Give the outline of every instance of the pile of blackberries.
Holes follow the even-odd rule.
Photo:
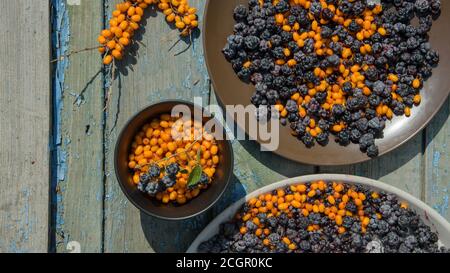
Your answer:
[[[382,138],[386,122],[394,116],[411,115],[411,108],[420,103],[421,99],[419,92],[424,83],[432,74],[432,69],[439,63],[439,54],[430,46],[428,34],[433,23],[440,15],[441,5],[439,0],[381,0],[381,7],[364,0],[310,0],[294,6],[287,0],[249,0],[248,7],[239,4],[234,11],[234,33],[228,37],[223,53],[241,80],[253,83],[256,89],[250,100],[256,106],[276,106],[281,113],[281,122],[284,126],[289,122],[294,134],[309,148],[317,143],[323,146],[328,144],[330,134],[334,135],[337,142],[344,147],[351,143],[360,144],[361,151],[374,158],[379,154],[375,139]],[[411,24],[416,17],[418,24]]]
[[[266,198],[267,194],[256,198],[256,203],[246,202],[233,220],[221,224],[219,234],[204,242],[199,245],[198,251],[204,253],[425,253],[450,252],[445,247],[441,247],[438,242],[438,235],[428,227],[417,214],[404,203],[399,202],[394,195],[382,192],[376,193],[361,185],[353,186],[345,184],[340,198],[330,198],[330,196],[340,196],[335,194],[337,187],[332,187],[329,182],[324,190],[311,188],[311,184],[307,184],[306,199],[301,208],[296,208],[295,201],[290,201],[290,205],[286,208],[281,203],[271,203],[273,196],[286,203],[290,195],[303,194],[293,190],[292,186],[281,190],[271,193],[272,197]],[[366,196],[361,204],[355,199],[347,201],[345,205],[339,205],[345,199],[345,195],[352,196],[357,192],[359,196]],[[335,216],[333,213],[333,206],[340,207]],[[310,197],[309,191],[315,191],[314,196]],[[349,189],[353,189],[352,193],[344,194]],[[319,202],[325,206],[316,206]]]
[[[173,187],[176,183],[177,175],[180,171],[180,167],[177,163],[173,163],[169,165],[164,169],[164,176],[160,179],[161,174],[162,170],[157,164],[151,166],[148,172],[140,176],[140,180],[138,185],[138,189],[143,192],[148,194],[153,197],[154,197],[159,193],[166,191],[166,189]]]

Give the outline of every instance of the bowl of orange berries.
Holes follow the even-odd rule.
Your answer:
[[[138,113],[127,122],[117,140],[115,152],[115,170],[118,181],[125,195],[139,209],[149,215],[168,220],[180,220],[189,218],[202,213],[215,204],[221,197],[227,186],[233,171],[233,156],[231,144],[227,139],[225,130],[218,120],[212,116],[202,108],[189,102],[177,100],[158,102],[146,108]]]

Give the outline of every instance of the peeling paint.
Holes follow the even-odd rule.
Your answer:
[[[53,94],[53,113],[51,142],[52,158],[52,179],[51,183],[52,193],[51,199],[55,202],[52,202],[52,220],[57,234],[64,234],[62,227],[64,223],[63,213],[62,190],[61,183],[65,180],[67,169],[67,153],[61,148],[62,142],[61,120],[63,107],[63,97],[65,86],[65,72],[69,65],[68,58],[64,58],[55,64],[55,72],[53,76],[52,90]],[[53,30],[52,33],[52,41],[53,57],[59,59],[68,52],[70,33],[68,14],[66,7],[66,2],[63,0],[51,0],[53,10],[52,23]],[[59,242],[52,242],[53,245]]]

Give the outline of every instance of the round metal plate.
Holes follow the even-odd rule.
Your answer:
[[[397,117],[387,124],[384,134],[384,138],[376,141],[380,152],[380,156],[389,152],[403,144],[413,137],[425,127],[443,104],[450,92],[450,78],[449,74],[450,60],[450,10],[450,1],[442,1],[442,15],[434,24],[430,34],[432,47],[440,53],[440,65],[433,70],[433,76],[426,82],[422,91],[422,105],[413,108],[411,117]],[[235,74],[231,66],[224,57],[221,51],[225,45],[227,36],[233,33],[234,20],[232,15],[235,7],[239,4],[247,5],[248,0],[208,0],[206,7],[204,19],[204,46],[207,66],[219,101],[222,105],[251,105],[250,98],[254,89],[253,85],[242,82]],[[306,148],[301,142],[291,135],[291,131],[289,126],[280,128],[280,147],[274,152],[283,157],[302,163],[317,165],[339,165],[360,163],[371,159],[360,151],[358,145],[353,144],[347,147],[340,146],[331,139],[329,145],[325,147],[316,146],[310,149]],[[236,120],[238,126],[242,129],[248,129],[242,122]]]

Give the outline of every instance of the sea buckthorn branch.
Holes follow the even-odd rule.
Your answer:
[[[89,47],[82,49],[78,50],[74,50],[70,52],[52,60],[49,62],[53,63],[57,62],[62,61],[66,58],[68,58],[72,55],[84,52],[89,51],[95,50],[100,48],[100,46],[96,46],[94,47]]]
[[[174,23],[175,27],[179,30],[181,36],[187,36],[191,34],[192,30],[198,27],[198,19],[196,14],[197,10],[189,6],[187,0],[128,0],[116,5],[116,9],[112,13],[113,16],[109,22],[109,28],[103,30],[98,38],[98,42],[102,45],[98,49],[103,55],[103,65],[109,65],[115,60],[122,60],[125,48],[131,44],[135,31],[139,29],[142,18],[145,10],[152,5],[156,5],[159,10],[166,16],[166,21],[170,23]]]
[[[184,154],[191,160],[190,156],[188,153],[191,151],[195,144],[196,144],[200,141],[198,140],[196,140],[192,143],[180,153],[175,153],[168,157],[162,158],[162,159],[155,162],[150,162],[146,164],[142,165],[136,165],[135,169],[140,169],[143,167],[161,163],[169,161],[172,158],[178,157],[179,155]]]

